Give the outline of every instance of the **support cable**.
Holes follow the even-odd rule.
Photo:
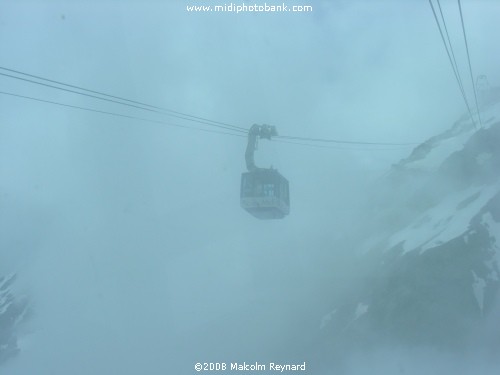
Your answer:
[[[190,115],[153,106],[143,103],[114,96],[68,84],[21,72],[16,70],[0,67],[0,69],[53,83],[64,86],[86,91],[91,93],[78,92],[72,89],[55,86],[47,83],[38,82],[31,79],[19,77],[4,73],[0,73],[3,76],[35,84],[97,99],[113,103],[127,106],[151,112],[164,114],[185,120],[224,129],[230,132],[215,131],[176,124],[172,124],[162,121],[157,121],[129,115],[119,114],[112,112],[94,109],[51,101],[17,94],[0,91],[1,94],[52,104],[65,107],[78,109],[121,117],[187,128],[223,134],[235,135],[246,138],[248,131],[247,129],[224,123]],[[386,146],[406,146],[415,145],[419,143],[402,143],[372,142],[354,141],[335,139],[314,138],[285,136],[277,136],[283,143],[294,143],[306,146],[316,147],[308,143],[303,142],[315,142],[335,144]],[[107,96],[107,98],[101,97],[93,94]],[[175,114],[165,113],[166,110]],[[234,134],[233,132],[239,133],[241,134]],[[292,140],[297,142],[290,142]],[[288,142],[283,140],[289,140]]]
[[[391,150],[408,147],[414,145],[413,143],[401,144],[386,144],[362,142],[357,142],[320,139],[304,138],[296,137],[279,136],[273,138],[272,141],[282,143],[294,144],[294,145],[318,148],[360,151]],[[232,136],[243,138],[247,138],[247,136],[239,133],[233,133],[215,130],[199,128],[191,126],[170,123],[165,121],[155,120],[134,116],[79,106],[23,95],[8,92],[0,91],[1,94],[23,99],[74,109],[113,116],[123,118],[182,128]],[[364,148],[342,147],[338,144],[349,144],[353,146],[360,145],[370,145],[374,146],[385,145],[390,145],[390,148]],[[334,141],[336,144],[317,144],[305,143],[305,141],[313,141],[330,142]],[[292,139],[296,141],[286,140]]]
[[[62,103],[28,96],[16,94],[8,92],[0,91],[0,94],[6,95],[14,97],[26,99],[39,102],[44,103],[55,105],[68,108],[77,109],[97,113],[109,115],[116,117],[126,118],[136,120],[159,124],[175,127],[183,128],[207,132],[221,134],[246,138],[247,136],[242,134],[238,134],[214,130],[208,129],[199,128],[191,126],[170,123],[165,121],[149,119],[140,117],[122,114],[90,108]]]
[[[461,90],[462,96],[466,105],[470,118],[474,125],[475,128],[476,126],[473,116],[462,85],[458,75],[458,73],[455,69],[452,58],[448,49],[445,38],[444,37],[442,29],[440,24],[433,4],[431,0],[429,0],[429,3],[431,7],[437,25],[446,51],[455,76],[457,82]]]
[[[461,5],[461,1],[459,0],[458,0],[458,4],[459,8],[462,27],[463,33],[466,49],[467,55],[470,74],[473,89],[475,100],[476,107],[479,121],[481,127],[483,127],[479,109],[478,101],[474,81],[471,64],[471,61],[469,51],[466,34],[464,22]]]
[[[344,144],[362,145],[393,146],[407,146],[419,144],[420,143],[399,143],[377,142],[372,142],[354,141],[334,139],[312,138],[299,137],[289,136],[278,136],[274,138],[292,140],[315,142],[327,143]]]
[[[86,89],[78,86],[72,85],[22,72],[16,70],[0,67],[1,70],[3,70],[49,82],[79,90],[77,91],[40,82],[25,78],[19,77],[4,73],[0,73],[0,75],[47,87],[64,91],[97,99],[136,108],[143,110],[162,114],[181,119],[200,123],[211,126],[243,132],[248,131],[244,128],[233,125],[183,113],[159,107],[136,101],[116,96],[103,93],[98,91]]]
[[[459,84],[462,95],[465,97],[465,91],[463,85],[463,83],[458,66],[451,41],[448,31],[442,8],[440,4],[440,0],[437,0],[437,2],[439,9],[444,28],[448,42],[448,43],[450,49],[451,55],[453,61],[455,73],[458,79]]]

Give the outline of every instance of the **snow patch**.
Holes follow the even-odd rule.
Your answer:
[[[404,164],[409,168],[425,170],[436,170],[443,162],[447,158],[453,153],[461,150],[472,135],[476,133],[477,129],[477,125],[474,127],[469,118],[467,120],[463,120],[459,127],[454,127],[452,135],[448,138],[439,140],[433,139],[429,140],[427,144],[430,149],[422,158],[410,161]],[[500,103],[496,104],[481,112],[481,117],[488,120],[483,122],[482,129],[488,129],[500,119]],[[479,155],[477,160],[479,164],[489,161],[488,155]]]
[[[485,280],[479,277],[472,270],[472,272],[474,279],[472,286],[475,298],[478,304],[481,314],[483,314],[484,300],[484,290],[486,286],[486,284]]]
[[[11,293],[10,287],[15,278],[15,273],[5,277],[0,277],[0,315],[4,314],[7,310],[13,303],[14,299]]]
[[[486,118],[487,120],[483,122],[483,126],[486,130],[487,129],[493,124],[497,121],[496,120],[500,118],[500,102],[489,107],[485,110],[481,111],[481,114],[482,118]]]
[[[442,202],[418,217],[404,229],[389,238],[389,248],[403,242],[404,253],[419,248],[424,251],[444,243],[465,233],[469,226],[470,221],[491,198],[498,192],[500,187],[498,181],[497,184],[485,188],[481,187],[474,187],[463,190],[447,197]],[[460,203],[474,196],[477,195],[477,198],[470,201],[465,207],[461,207]],[[454,215],[450,216],[450,212],[454,212]]]
[[[334,309],[329,313],[323,316],[321,320],[320,329],[324,329],[330,322],[337,311],[337,309]]]
[[[493,218],[491,214],[489,212],[482,216],[481,224],[487,228],[491,236],[495,239],[495,243],[494,247],[499,250],[500,242],[500,222],[496,222]]]
[[[0,300],[0,315],[4,314],[11,305],[12,305],[13,301],[12,299],[9,300],[8,301],[6,297]]]
[[[432,145],[432,149],[427,154],[424,158],[407,163],[406,167],[427,170],[436,170],[443,162],[447,158],[453,153],[461,150],[470,137],[475,131],[472,127],[470,129],[454,136],[440,141]]]
[[[356,308],[354,320],[356,320],[367,312],[368,310],[369,305],[362,303],[358,303],[357,307]]]

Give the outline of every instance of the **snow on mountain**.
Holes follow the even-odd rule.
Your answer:
[[[0,277],[0,363],[16,355],[19,351],[17,340],[16,328],[26,315],[27,309],[26,301],[17,299],[12,291],[12,287],[16,277],[15,273],[4,277]]]
[[[383,179],[374,186],[360,220],[346,242],[348,251],[355,252],[359,266],[369,270],[362,280],[353,276],[353,292],[343,300],[335,300],[331,307],[334,312],[325,315],[319,325],[327,347],[346,350],[350,343],[379,345],[383,342],[451,348],[466,347],[475,331],[497,312],[500,277],[500,101],[496,100],[481,110],[482,126],[473,123],[469,116],[463,116],[448,130],[418,145],[409,156],[393,166]],[[500,338],[495,338],[494,343],[496,350],[500,350]]]
[[[391,248],[399,244],[401,244],[405,252],[418,249],[422,252],[442,244],[465,233],[469,227],[470,221],[478,212],[482,208],[500,191],[500,181],[490,186],[474,186],[458,192],[451,193],[438,204],[416,218],[407,228],[396,233],[388,240]]]

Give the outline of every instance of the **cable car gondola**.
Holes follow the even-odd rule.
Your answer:
[[[271,139],[271,136],[277,136],[276,127],[267,125],[258,125],[254,124],[249,131],[247,148],[245,154],[245,158],[248,172],[242,173],[241,179],[240,202],[242,208],[258,219],[280,219],[288,215],[290,210],[289,189],[289,185],[288,180],[279,173],[276,169],[270,168],[259,168],[255,166],[254,159],[254,152],[256,148],[258,138]]]

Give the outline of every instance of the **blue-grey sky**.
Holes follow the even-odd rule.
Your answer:
[[[12,374],[25,374],[38,367],[45,374],[164,373],[173,365],[178,374],[190,372],[195,360],[216,361],[225,355],[235,359],[259,360],[264,353],[275,353],[297,333],[297,322],[320,320],[322,293],[329,294],[329,285],[322,285],[322,273],[329,269],[324,254],[341,250],[329,247],[347,225],[368,184],[412,150],[408,148],[343,147],[328,149],[262,141],[256,157],[258,165],[276,167],[290,180],[292,205],[290,217],[278,222],[258,222],[239,207],[239,178],[244,169],[245,139],[68,109],[0,94],[0,272],[18,272],[21,291],[32,296],[35,313],[22,356],[10,363]],[[378,142],[419,142],[448,128],[466,110],[427,1],[302,1],[301,5],[313,5],[312,13],[195,13],[186,11],[186,5],[218,5],[217,1],[0,1],[0,66],[247,128],[254,123],[274,124],[282,135]],[[500,56],[496,45],[500,4],[495,1],[462,1],[474,74],[487,74],[490,84],[498,84]],[[0,90],[70,104],[150,118],[158,116],[0,76]],[[456,2],[442,2],[469,101],[472,94]],[[319,306],[311,312],[301,303],[313,290],[318,294],[308,298]],[[168,117],[164,121],[196,126]]]

